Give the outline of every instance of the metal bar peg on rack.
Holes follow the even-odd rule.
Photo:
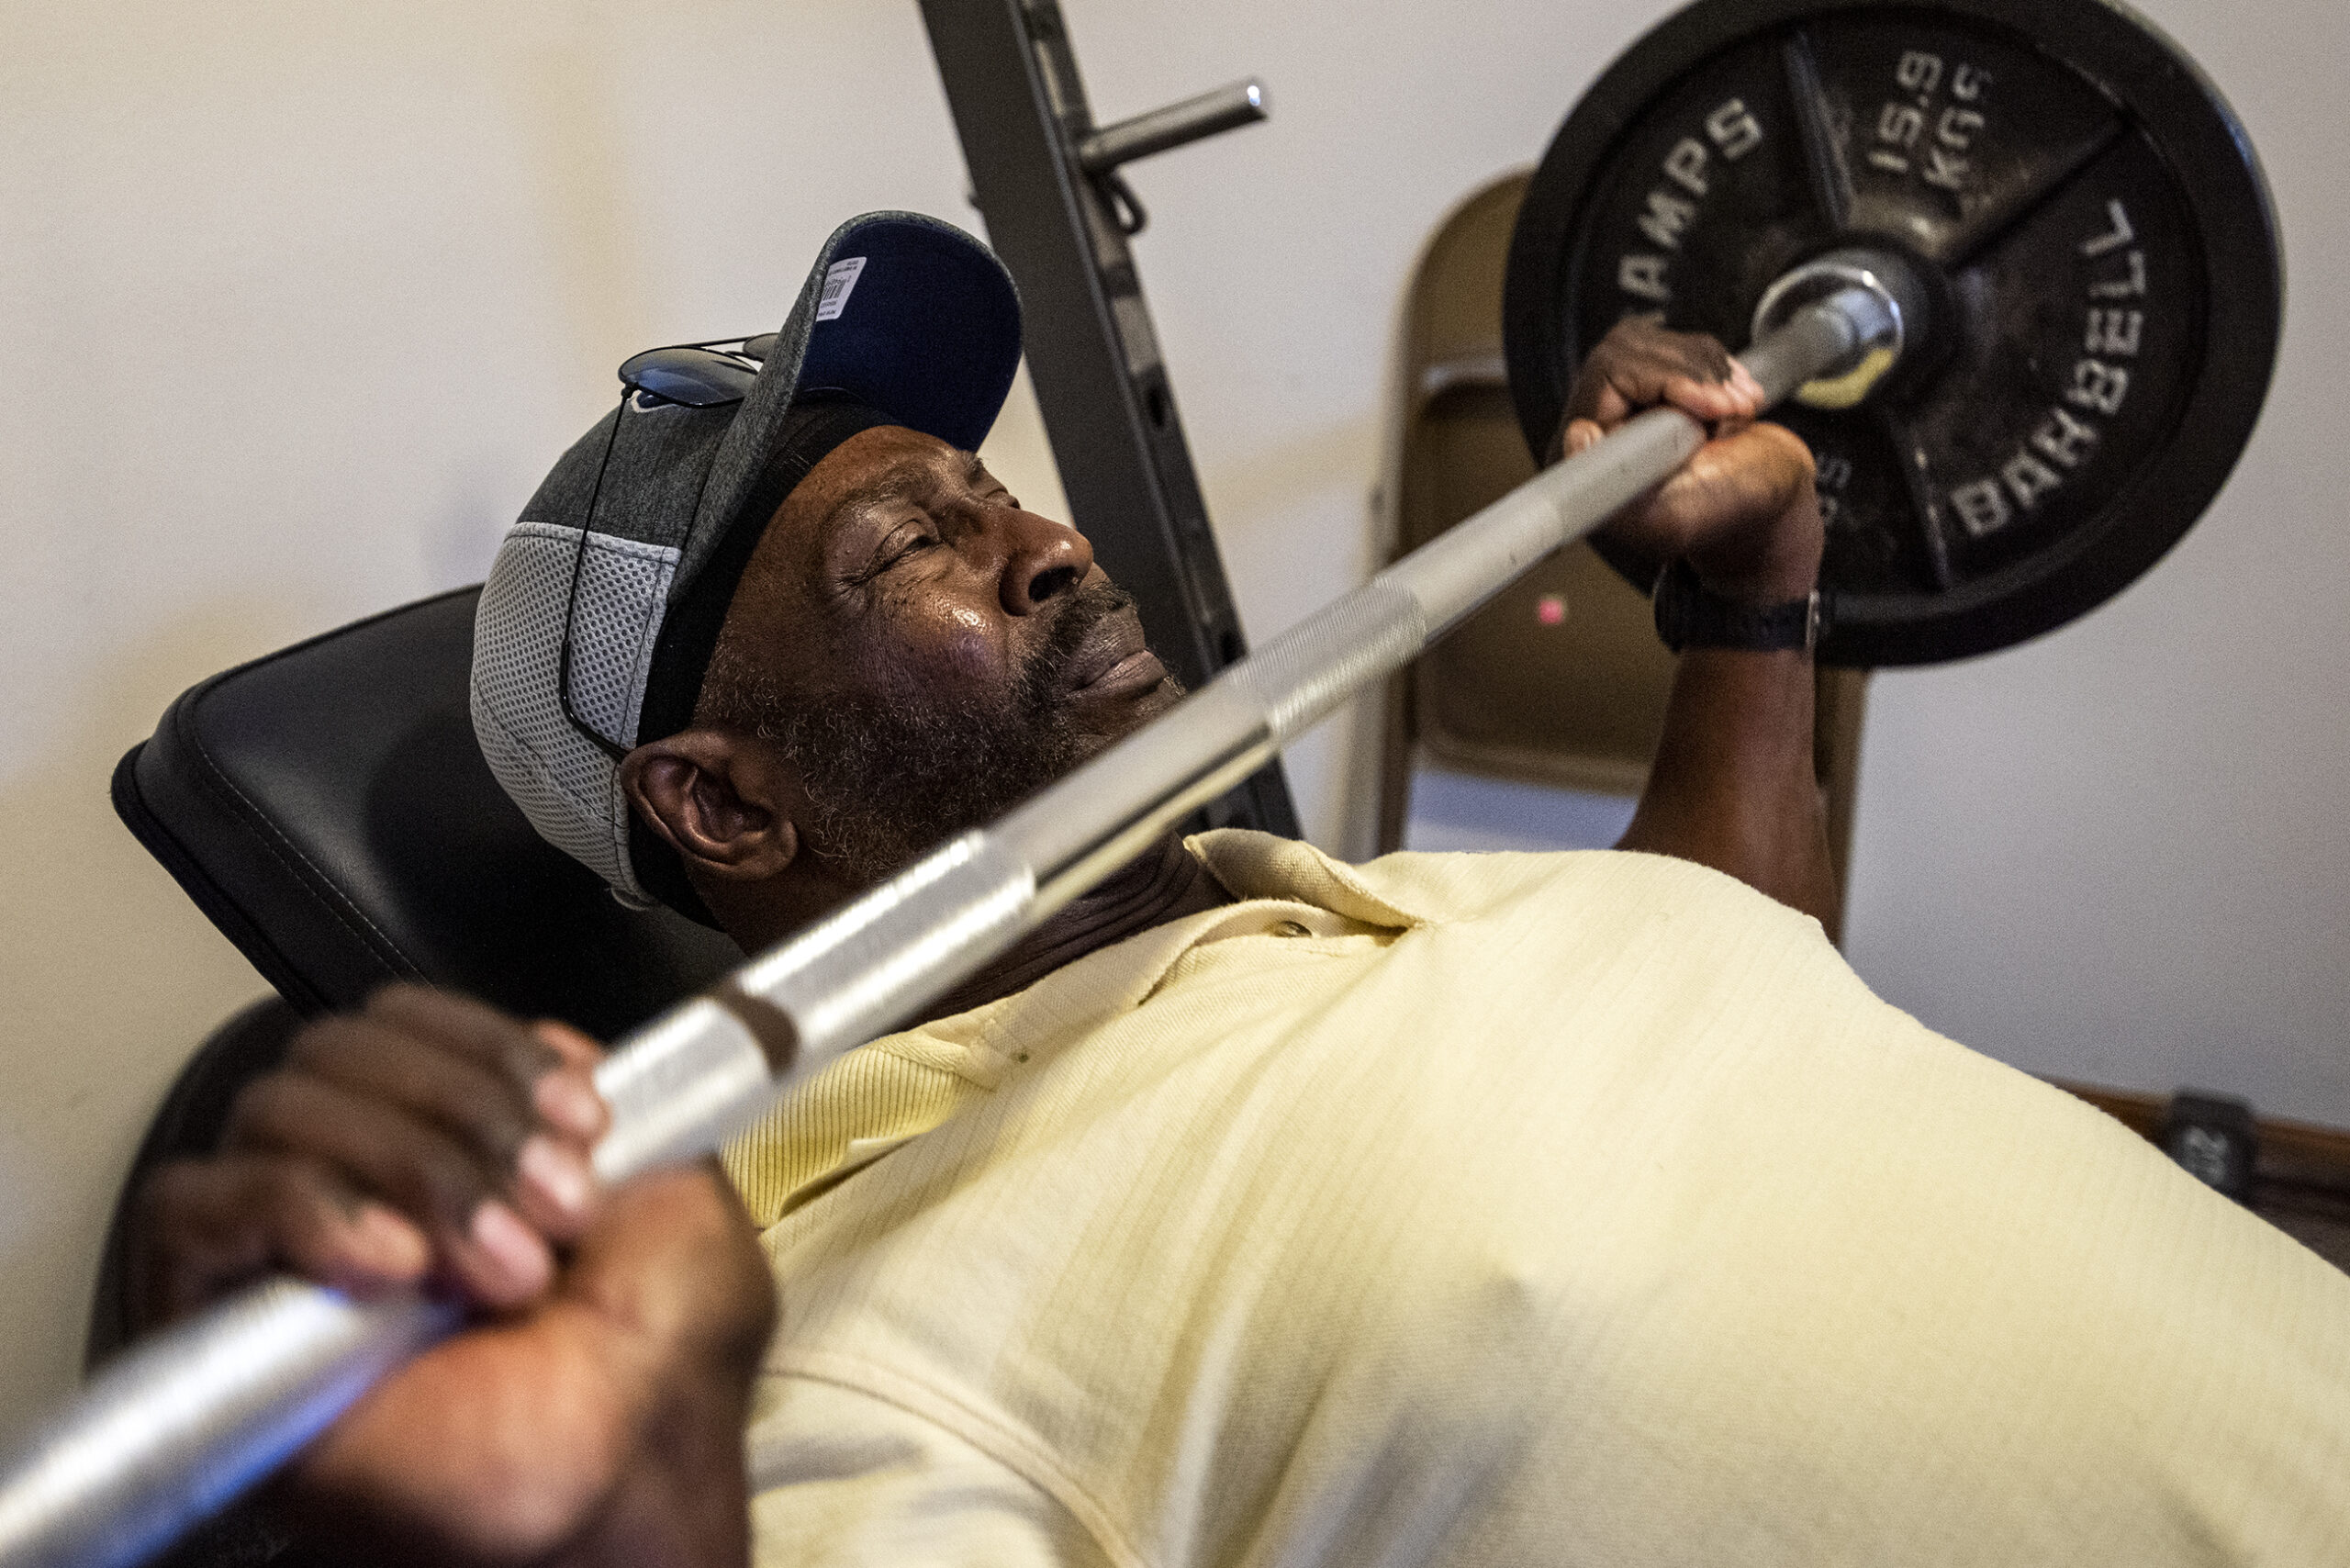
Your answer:
[[[1253,77],[1090,132],[1078,145],[1079,162],[1087,174],[1098,178],[1130,162],[1267,118],[1269,112],[1263,84]]]

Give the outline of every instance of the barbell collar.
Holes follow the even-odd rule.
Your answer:
[[[1791,387],[1764,384],[1773,404],[1791,396],[1809,407],[1830,409],[1852,409],[1865,399],[1914,344],[1922,342],[1930,326],[1930,297],[1922,277],[1908,261],[1888,251],[1848,248],[1828,252],[1786,273],[1763,293],[1753,316],[1751,337],[1761,344],[1808,307],[1825,300],[1841,300],[1840,311],[1855,331],[1854,347],[1818,374]]]

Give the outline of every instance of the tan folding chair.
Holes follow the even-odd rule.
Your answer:
[[[1390,685],[1385,701],[1379,783],[1378,843],[1382,853],[1403,846],[1416,766],[1606,795],[1635,797],[1643,785],[1659,736],[1675,661],[1655,637],[1648,600],[1580,543],[1542,562]],[[1528,178],[1520,172],[1474,192],[1438,227],[1427,247],[1407,299],[1387,478],[1381,490],[1385,534],[1395,555],[1412,550],[1528,478],[1534,471],[1509,395],[1500,338],[1501,297],[1508,245]],[[1815,756],[1840,879],[1847,864],[1866,672],[1820,669]]]

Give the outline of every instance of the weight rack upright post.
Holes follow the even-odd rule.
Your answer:
[[[1021,288],[1027,360],[1073,520],[1111,577],[1136,596],[1147,641],[1194,691],[1248,652],[1127,241],[1142,212],[1116,175],[1114,139],[1098,138],[1058,0],[922,0],[922,10],[987,233]],[[1261,95],[1251,83],[1148,117],[1156,135],[1136,137],[1133,157],[1262,116]],[[1298,820],[1277,760],[1205,810],[1209,825],[1243,825],[1294,837]]]

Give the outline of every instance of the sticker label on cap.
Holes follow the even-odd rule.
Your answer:
[[[837,319],[843,315],[854,288],[867,263],[867,257],[857,256],[836,261],[826,271],[815,319],[820,322]]]

